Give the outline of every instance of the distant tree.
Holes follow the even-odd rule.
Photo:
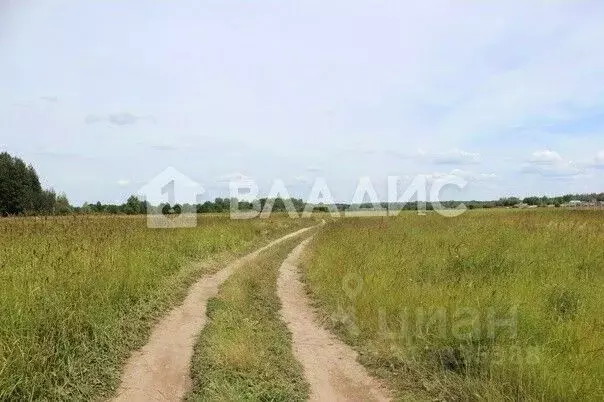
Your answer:
[[[282,212],[286,211],[285,203],[283,199],[281,198],[276,198],[274,201],[273,208],[273,212]]]
[[[79,212],[83,214],[87,214],[92,213],[92,209],[89,203],[88,202],[84,202],[84,203],[79,210]]]
[[[146,201],[140,201],[139,204],[139,213],[144,214],[145,214],[148,212],[150,204]]]
[[[51,189],[47,190],[43,190],[40,195],[39,204],[39,211],[41,214],[50,215],[55,214],[56,200],[56,193]]]
[[[208,213],[215,212],[215,204],[209,201],[207,201],[202,204],[198,204],[196,208],[197,213]]]
[[[495,202],[495,205],[498,206],[510,207],[518,204],[522,201],[519,198],[515,197],[504,197]]]
[[[105,207],[103,205],[100,201],[95,202],[97,203],[91,205],[91,208],[93,212],[98,213],[102,213],[105,211]]]
[[[306,204],[302,199],[298,199],[292,198],[292,202],[296,210],[296,211],[301,212],[303,211],[306,205]],[[339,210],[339,207],[338,208]]]
[[[120,207],[116,205],[108,205],[104,207],[104,211],[110,214],[117,214],[121,212],[120,209]]]
[[[60,215],[64,215],[69,214],[72,210],[72,209],[65,193],[61,193],[57,196],[55,204],[55,213]]]
[[[128,199],[126,203],[122,208],[124,213],[132,215],[133,214],[139,214],[142,212],[141,209],[141,202],[136,196],[132,195]]]
[[[541,203],[541,199],[538,197],[534,196],[532,197],[528,197],[524,198],[523,202],[526,204],[531,205],[540,205]]]
[[[240,201],[239,200],[238,205],[239,210],[246,211],[252,210],[254,209],[254,205],[252,202],[246,201]]]
[[[31,214],[39,213],[42,207],[43,201],[43,191],[37,174],[31,165],[26,165],[24,161],[5,152],[0,153],[0,215],[8,215]]]
[[[320,204],[318,205],[313,207],[313,212],[329,212],[329,208],[328,207],[323,205],[324,204]]]
[[[226,212],[230,210],[230,199],[226,198],[216,198],[214,202],[214,212]]]
[[[182,209],[181,205],[177,204],[176,203],[173,207],[168,203],[164,204],[161,204],[161,211],[163,215],[168,215],[175,214],[177,215],[182,213]]]

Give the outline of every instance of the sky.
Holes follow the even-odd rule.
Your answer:
[[[604,191],[604,3],[600,1],[357,1],[204,1],[58,1],[0,0],[0,149],[22,158],[36,167],[44,186],[65,192],[74,205],[87,201],[122,202],[170,167],[203,186],[205,199],[228,194],[228,180],[238,176],[256,181],[261,195],[268,194],[272,181],[281,178],[292,195],[305,198],[316,177],[324,177],[336,201],[350,201],[361,177],[369,177],[380,198],[385,199],[387,176],[399,176],[408,181],[420,174],[432,178],[461,177],[470,184],[450,197],[462,199],[495,199],[505,196],[548,195]]]

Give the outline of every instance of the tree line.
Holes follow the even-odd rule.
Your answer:
[[[293,198],[287,200],[279,198],[273,199],[262,198],[252,202],[228,198],[219,198],[194,205],[188,204],[162,204],[154,206],[134,195],[130,196],[124,204],[104,204],[100,202],[85,203],[81,206],[71,206],[64,192],[58,194],[52,189],[42,189],[38,175],[34,168],[19,158],[12,156],[3,151],[0,155],[0,216],[59,215],[74,213],[81,214],[128,214],[132,215],[149,213],[166,214],[178,214],[184,211],[200,213],[222,213],[231,211],[231,205],[237,205],[240,210],[263,210],[269,201],[274,212],[287,212],[286,204],[290,202],[298,213],[306,209],[306,202],[301,199]],[[480,208],[511,207],[521,204],[535,206],[562,205],[574,200],[588,202],[595,201],[604,203],[604,193],[593,193],[589,194],[570,194],[554,197],[527,197],[523,199],[515,197],[501,198],[495,201],[463,201],[471,209]],[[434,209],[432,204],[413,201],[405,204],[396,204],[380,203],[382,208],[410,210],[425,209],[429,210]],[[353,205],[339,202],[336,206],[338,211],[344,211],[352,208],[371,209],[371,204]],[[445,208],[455,208],[460,202],[458,201],[441,202]],[[312,210],[328,212],[329,207],[325,205],[315,205]]]
[[[0,216],[17,215],[39,215],[64,214],[70,212],[70,208],[69,203],[65,194],[56,194],[54,190],[50,189],[43,189],[40,183],[39,178],[34,168],[19,158],[11,156],[6,151],[0,154]]]
[[[286,200],[279,198],[270,200],[266,198],[259,199],[253,202],[236,200],[236,198],[217,198],[213,201],[207,201],[197,204],[177,204],[171,205],[167,203],[163,203],[158,205],[152,205],[145,201],[140,200],[137,196],[133,195],[128,198],[126,203],[121,205],[96,203],[85,203],[80,207],[72,207],[72,212],[86,214],[91,213],[124,214],[142,214],[146,213],[165,214],[178,214],[182,212],[209,213],[222,213],[231,211],[231,205],[236,205],[240,211],[248,211],[256,209],[263,210],[267,202],[271,201],[273,205],[273,212],[287,211],[285,204],[290,201],[297,211],[303,211],[306,204],[302,199],[293,198]]]

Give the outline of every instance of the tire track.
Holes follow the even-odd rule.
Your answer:
[[[154,328],[146,345],[133,353],[126,363],[119,387],[114,401],[177,401],[183,398],[191,386],[190,365],[197,336],[207,322],[206,312],[207,301],[218,293],[219,286],[238,268],[254,258],[263,251],[286,240],[299,235],[313,228],[308,227],[286,235],[233,262],[217,273],[202,278],[191,287],[183,303],[169,312]]]
[[[312,307],[299,276],[297,265],[302,252],[310,240],[310,238],[300,243],[290,254],[281,266],[277,287],[282,304],[281,316],[292,333],[294,354],[303,365],[306,378],[311,388],[311,401],[385,401],[390,400],[390,396],[384,387],[375,379],[370,376],[362,365],[357,362],[357,354],[354,350],[318,324]]]

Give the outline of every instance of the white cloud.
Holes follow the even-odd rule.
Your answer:
[[[121,179],[117,181],[117,184],[120,186],[126,186],[130,184],[130,180],[126,179]]]
[[[529,161],[530,163],[537,164],[545,164],[549,165],[563,163],[564,161],[560,154],[558,152],[550,150],[539,150],[534,152],[533,152],[532,156]]]
[[[594,158],[593,163],[592,165],[591,163],[591,167],[598,168],[604,168],[604,150],[600,151],[599,151]]]
[[[426,159],[435,164],[444,165],[465,165],[478,164],[480,161],[480,154],[469,152],[455,148],[448,151],[439,153],[427,153],[422,150],[418,150],[418,156],[423,159]]]
[[[465,180],[469,182],[484,181],[493,180],[498,178],[497,174],[491,173],[476,173],[472,171],[468,171],[459,169],[454,169],[447,173],[437,172],[429,174],[423,175],[429,180],[427,181],[454,179],[461,179]]]
[[[580,176],[584,173],[582,169],[570,162],[564,162],[564,163],[553,165],[527,165],[522,168],[521,172],[527,174],[536,174],[544,177],[555,178],[564,178]]]
[[[584,170],[577,164],[562,157],[558,152],[550,150],[539,150],[532,153],[531,157],[525,165],[521,168],[521,172],[527,174],[534,174],[551,178],[566,178],[579,176],[584,174]]]

